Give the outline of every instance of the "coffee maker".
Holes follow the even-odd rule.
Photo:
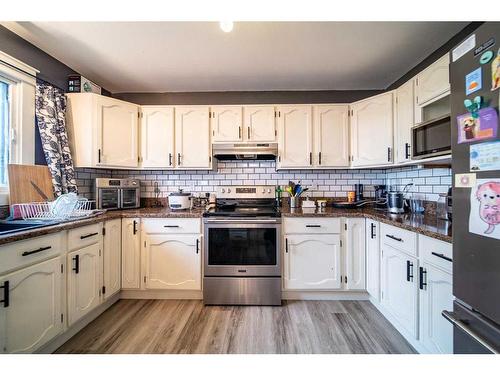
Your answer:
[[[387,189],[386,185],[374,185],[375,195],[375,208],[382,209],[387,209]]]

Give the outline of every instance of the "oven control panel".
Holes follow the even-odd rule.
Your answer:
[[[270,199],[275,197],[275,186],[223,186],[217,187],[216,196],[219,200],[220,198],[235,199],[239,198],[246,199],[250,198],[259,199],[266,198]]]

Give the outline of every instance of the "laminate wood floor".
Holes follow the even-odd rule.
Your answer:
[[[57,350],[58,353],[245,353],[416,353],[412,347],[368,301],[285,301],[282,307],[242,306],[204,306],[200,300],[120,300]]]

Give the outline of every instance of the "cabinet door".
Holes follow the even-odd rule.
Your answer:
[[[365,236],[366,240],[366,288],[368,292],[376,301],[380,301],[380,261],[379,224],[377,221],[366,219],[366,232]]]
[[[313,158],[314,166],[319,168],[323,167],[327,168],[334,167],[345,167],[349,166],[349,158],[348,119],[348,105],[327,105],[323,106],[314,106],[314,147]]]
[[[447,54],[417,75],[416,82],[416,101],[418,105],[424,104],[445,93],[450,90],[449,77],[449,55]]]
[[[61,332],[63,325],[61,321],[62,308],[61,303],[62,279],[60,258],[56,258],[32,266],[4,276],[0,278],[0,286],[5,286],[8,281],[9,301],[9,307],[4,307],[4,303],[0,303],[0,343],[3,353],[31,353]],[[4,288],[0,292],[3,298]]]
[[[146,267],[146,283],[145,287],[148,289],[168,289],[201,290],[201,241],[199,235],[148,235],[146,238],[145,257]]]
[[[452,275],[438,268],[424,262],[422,268],[419,273],[422,278],[420,285],[420,338],[423,344],[429,352],[434,353],[453,354],[453,326],[440,314],[444,310],[453,311],[452,279]]]
[[[366,289],[365,274],[365,218],[347,218],[345,221],[345,242],[344,255],[345,273],[344,271],[345,288],[349,290],[362,290]]]
[[[237,142],[243,140],[242,108],[238,106],[216,106],[212,108],[211,129],[212,127],[212,140],[215,142]]]
[[[139,229],[140,225],[140,219],[136,218],[124,218],[122,221],[122,255],[121,278],[122,288],[127,289],[136,289],[140,288],[140,280],[141,274],[140,261],[141,257],[140,252],[140,233]]]
[[[275,111],[274,106],[246,106],[243,108],[244,118],[244,139],[251,142],[277,142],[276,136],[277,136]]]
[[[383,245],[382,250],[381,277],[381,303],[387,310],[406,331],[414,337],[417,338],[418,295],[417,278],[414,273],[417,271],[417,260],[399,251]]]
[[[210,132],[209,111],[208,107],[178,107],[175,112],[175,116],[176,160],[175,158],[176,167],[180,169],[211,169],[211,149]]]
[[[414,124],[414,89],[413,80],[410,80],[395,91],[395,132],[396,136],[395,153],[397,163],[403,163],[411,160],[411,128]]]
[[[99,305],[100,301],[101,279],[101,268],[100,243],[97,243],[72,252],[67,255],[68,285],[68,324],[71,325]]]
[[[105,299],[113,295],[121,289],[121,252],[122,236],[121,219],[116,219],[105,222],[104,226],[105,232],[103,239],[103,272],[104,286],[103,293]]]
[[[355,103],[351,106],[352,110],[351,125],[351,142],[352,166],[365,166],[386,165],[392,163],[393,159],[393,102],[392,93],[387,93]]]
[[[278,107],[278,123],[279,143],[278,168],[289,168],[312,167],[312,110],[311,106],[289,106],[285,107]]]
[[[146,168],[159,168],[164,169],[169,168],[173,168],[174,150],[174,108],[170,107],[159,107],[142,107],[141,132],[141,167]]]
[[[98,166],[123,167],[138,167],[138,106],[118,100],[102,96],[96,96],[97,135],[98,153]]]
[[[284,288],[288,290],[310,290],[339,289],[341,285],[340,278],[340,235],[290,235],[285,238],[284,269]]]

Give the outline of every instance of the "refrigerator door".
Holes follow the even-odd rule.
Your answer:
[[[453,292],[454,296],[496,324],[500,326],[500,240],[482,235],[471,233],[469,229],[469,216],[471,209],[471,189],[453,186]],[[464,105],[464,99],[472,100],[477,96],[481,96],[485,105],[493,108],[498,113],[500,88],[491,92],[492,84],[491,61],[482,65],[480,59],[484,51],[492,50],[495,57],[499,51],[500,43],[500,23],[487,22],[475,31],[475,47],[453,63],[453,52],[450,65],[452,138],[452,155],[453,183],[457,173],[470,173],[470,145],[498,140],[498,131],[496,139],[475,140],[471,142],[457,143],[458,131],[457,117],[468,112]],[[466,76],[480,67],[482,74],[482,89],[466,95]],[[476,179],[500,178],[500,170],[476,172]],[[475,54],[475,50],[482,45],[491,44],[492,38],[494,45]]]

